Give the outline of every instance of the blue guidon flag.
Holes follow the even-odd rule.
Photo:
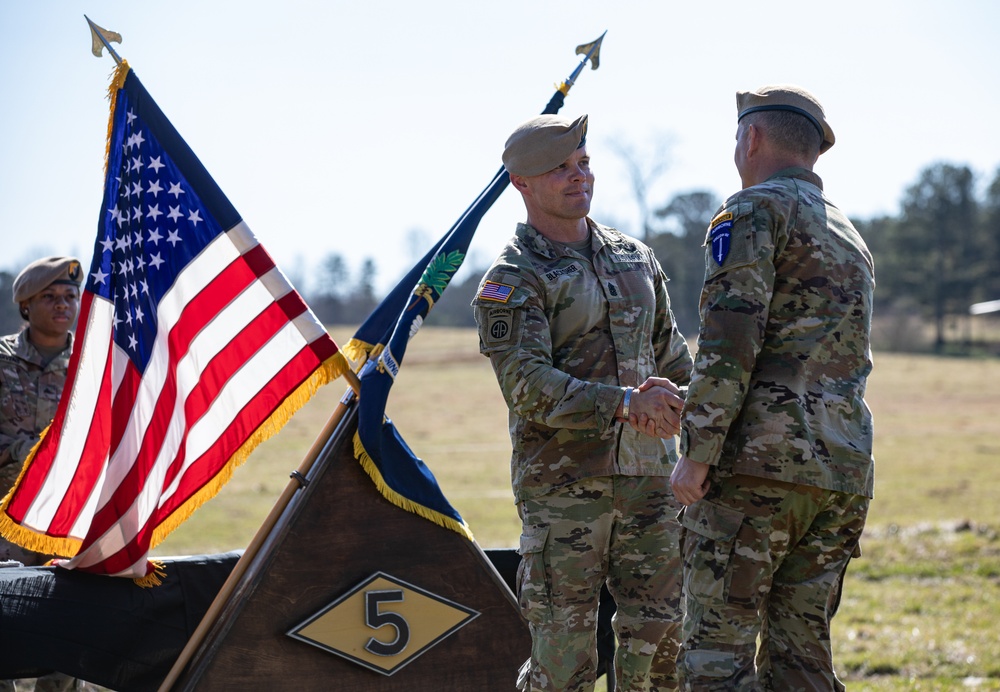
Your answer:
[[[0,531],[11,540],[39,552],[72,558],[56,562],[63,567],[157,583],[156,565],[146,557],[151,549],[221,487],[257,444],[278,431],[318,388],[342,374],[349,366],[330,337],[124,61],[120,63],[109,91],[111,107],[105,187],[93,257],[82,294],[78,328],[62,398],[54,419],[26,461],[17,483],[0,506]]]
[[[472,539],[472,533],[460,515],[446,499],[429,468],[408,447],[385,412],[389,391],[399,371],[409,340],[414,336],[464,260],[471,240],[483,216],[509,184],[509,175],[502,167],[488,186],[442,239],[410,271],[374,311],[344,347],[344,353],[354,361],[368,361],[360,371],[360,390],[357,434],[355,438],[355,455],[384,497],[398,506]]]
[[[722,266],[729,254],[733,222],[733,213],[726,212],[713,219],[710,225],[709,240],[711,247],[712,257],[718,266]]]
[[[404,442],[385,412],[388,393],[399,370],[407,346],[465,258],[470,242],[482,218],[510,182],[509,173],[502,166],[487,187],[438,243],[415,265],[365,321],[343,349],[344,354],[359,367],[358,431],[355,440],[355,455],[384,497],[394,504],[472,539],[471,531],[440,490],[432,473]],[[542,112],[550,115],[559,111],[570,88],[589,59],[594,70],[603,35],[596,42],[577,47],[576,52],[585,56],[569,78],[560,84]],[[507,302],[513,288],[499,284],[492,291],[496,301]]]

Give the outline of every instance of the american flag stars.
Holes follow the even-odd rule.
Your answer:
[[[145,130],[131,109],[127,115],[127,133],[121,143],[121,155],[108,162],[117,166],[117,173],[110,179],[115,189],[107,190],[109,203],[102,234],[95,247],[102,257],[95,259],[90,284],[93,292],[115,303],[115,341],[133,360],[141,371],[151,349],[156,333],[156,314],[159,301],[177,273],[205,243],[197,241],[199,226],[204,226],[204,219],[196,196],[188,193],[184,179],[151,133]],[[194,241],[191,248],[185,248],[188,238]]]

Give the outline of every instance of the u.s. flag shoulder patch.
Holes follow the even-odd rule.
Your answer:
[[[478,297],[483,300],[489,300],[503,303],[507,303],[514,291],[514,286],[491,281],[487,281],[483,284]]]

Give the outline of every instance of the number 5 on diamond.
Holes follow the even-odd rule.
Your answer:
[[[390,602],[402,602],[404,598],[403,592],[400,588],[391,590],[365,591],[365,608],[366,624],[369,628],[377,630],[387,625],[395,628],[395,638],[389,642],[384,642],[374,637],[370,638],[364,648],[371,653],[380,656],[392,656],[402,653],[405,649],[409,640],[409,627],[405,619],[398,613],[389,611],[383,612],[380,604]]]

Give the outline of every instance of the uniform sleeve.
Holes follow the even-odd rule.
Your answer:
[[[13,438],[5,436],[0,436],[0,453],[5,449],[10,452],[11,458],[17,463],[23,463],[34,446],[39,440],[38,436],[29,438],[21,436]]]
[[[5,431],[0,433],[0,465],[4,462],[8,457],[18,464],[22,463],[38,440],[38,436],[23,432],[17,432],[17,427],[11,424],[4,409],[0,406],[0,431]],[[0,400],[4,395],[4,385],[0,380]]]
[[[667,278],[655,257],[652,260],[657,275],[655,279],[656,309],[656,319],[654,323],[653,345],[658,375],[669,379],[674,383],[681,386],[689,384],[692,365],[692,358],[686,341],[678,330],[669,299]]]
[[[701,297],[701,331],[691,380],[682,414],[681,453],[693,461],[714,465],[718,463],[724,442],[733,422],[740,413],[757,357],[762,347],[775,278],[773,235],[776,223],[769,213],[755,209],[750,201],[740,201],[724,208],[711,225],[706,240],[706,278]]]
[[[479,334],[481,352],[489,358],[508,407],[514,414],[532,422],[554,428],[605,430],[615,423],[614,415],[624,395],[623,388],[576,378],[554,367],[550,327],[539,290],[532,280],[523,273],[508,270],[488,273],[473,303]],[[507,296],[505,300],[483,297],[488,295]]]

